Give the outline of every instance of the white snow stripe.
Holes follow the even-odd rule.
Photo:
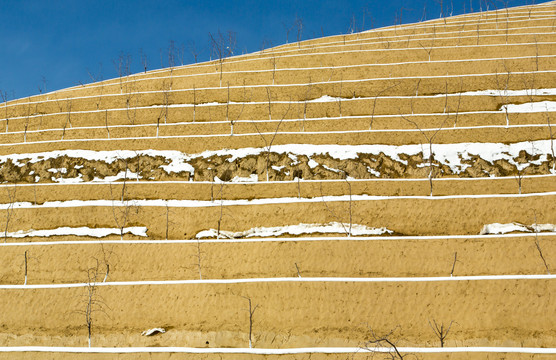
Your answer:
[[[364,97],[346,98],[332,97],[325,95],[318,99],[308,100],[307,103],[332,102],[336,102],[340,101],[344,102],[361,101],[380,99],[432,99],[441,97],[480,96],[498,97],[502,96],[506,98],[522,96],[539,96],[556,95],[556,88],[545,88],[543,89],[505,90],[480,90],[457,93],[412,96],[414,95],[392,95],[373,97]],[[128,128],[151,126],[171,126],[183,124],[195,125],[199,125],[215,123],[229,123],[229,121],[208,121],[196,122],[188,121],[186,122],[167,123],[159,124],[155,123],[118,125],[90,126],[73,127],[64,129],[68,131],[82,129]],[[227,106],[227,103],[210,102],[212,103],[201,103],[197,104],[185,103],[168,105],[168,108],[179,108],[204,107]],[[41,118],[65,115],[68,113],[62,112],[45,114],[9,117],[8,120],[12,121],[33,118]],[[108,111],[112,112],[119,111],[127,111],[127,108],[110,108],[101,110],[89,110],[73,111],[73,114],[82,114],[102,112]],[[37,133],[51,131],[61,131],[65,128],[47,128],[42,130],[32,130],[7,132],[7,134]],[[252,101],[250,102],[230,102],[229,105],[256,105],[267,104],[267,102],[259,101]],[[134,111],[137,110],[146,110],[162,108],[162,105],[150,105],[130,108]],[[305,100],[291,101],[278,100],[273,102],[275,104],[304,104]],[[189,89],[182,89],[173,91],[177,92],[190,91]],[[5,116],[0,122],[6,122]],[[461,114],[472,113],[474,112],[461,112]],[[234,122],[240,122],[246,120],[238,120]],[[415,114],[403,114],[409,116]],[[376,117],[382,116],[377,113]],[[153,91],[154,94],[159,91]]]
[[[329,196],[310,198],[287,197],[277,198],[266,198],[247,200],[223,200],[222,203],[218,201],[188,200],[130,200],[127,206],[154,207],[191,208],[217,207],[224,206],[250,206],[274,204],[315,203],[326,201],[327,202],[346,202],[350,200],[350,195],[342,195],[340,196]],[[414,200],[437,201],[455,199],[483,199],[506,198],[523,198],[534,197],[555,196],[556,192],[544,192],[540,193],[506,194],[451,195],[439,196],[386,196],[352,195],[351,201],[374,201],[397,200]],[[49,201],[39,205],[36,205],[29,202],[20,202],[0,204],[0,210],[4,210],[11,206],[15,209],[67,208],[90,207],[121,207],[126,206],[126,202],[106,200],[69,200],[67,201]]]
[[[379,353],[388,353],[394,349],[381,347],[370,350],[366,350],[360,347],[313,347],[272,349],[266,348],[204,348],[182,347],[71,347],[27,346],[8,346],[6,347],[0,347],[0,352],[36,352],[59,353],[181,353],[204,354],[238,354],[279,355],[313,353],[332,354],[366,353],[372,351]],[[541,347],[537,348],[527,347],[440,347],[398,347],[397,349],[403,353],[512,353],[535,354],[556,354],[556,348],[545,348]]]
[[[281,131],[277,133],[280,135],[310,135],[333,134],[354,134],[377,133],[417,133],[440,130],[441,132],[450,131],[489,129],[531,128],[547,128],[550,126],[544,123],[539,124],[498,125],[470,126],[461,126],[457,127],[449,126],[440,129],[436,128],[429,128],[417,129],[413,128],[403,129],[378,129],[340,130],[318,131]],[[147,140],[171,138],[183,139],[192,138],[207,138],[230,137],[229,133],[197,134],[178,135],[156,136],[130,137],[124,138],[111,136],[110,138],[90,138],[64,139],[20,142],[0,144],[0,146],[13,146],[29,144],[89,141],[97,140],[110,142],[133,139],[138,140],[142,139]],[[524,106],[519,108],[510,108],[507,113],[545,112],[541,106]],[[243,137],[256,137],[276,134],[273,132],[247,133],[236,133],[232,136]],[[36,132],[43,133],[64,131],[61,129],[53,129],[49,130],[41,130]],[[556,108],[553,104],[547,111],[553,112]],[[69,132],[72,130],[81,130],[85,129],[76,127],[65,131]],[[165,124],[163,127],[175,126],[175,124]],[[445,116],[451,116],[454,114],[439,114]],[[296,119],[287,121],[289,122],[301,121]],[[9,134],[20,134],[24,132],[14,132]],[[524,111],[531,108],[535,111]],[[155,123],[149,126],[156,127]],[[99,129],[104,127],[93,127]],[[28,135],[32,131],[27,131]],[[191,122],[184,125],[192,124]],[[458,113],[461,115],[466,113]]]
[[[65,236],[79,236],[100,237],[104,237],[109,235],[131,234],[133,235],[147,237],[147,227],[124,227],[123,229],[117,228],[101,228],[79,227],[58,227],[60,228],[37,230],[33,229],[27,230],[21,230],[14,232],[4,232],[4,237],[11,238],[38,237]]]
[[[0,147],[7,147],[31,145],[55,143],[69,143],[95,141],[110,142],[136,140],[182,139],[195,138],[207,138],[230,137],[230,133],[222,133],[218,134],[204,134],[151,136],[133,137],[127,137],[93,138],[61,139],[51,140],[29,141],[9,143],[1,143]],[[277,133],[280,135],[308,135],[331,134],[354,134],[377,133],[387,133],[391,132],[396,133],[417,133],[421,131],[417,129],[364,129],[360,130],[346,130],[338,131],[334,130],[326,131],[281,131]],[[517,125],[493,125],[477,126],[457,127],[449,126],[439,129],[443,131],[472,130],[488,128],[498,129],[519,128],[543,128],[549,126],[545,124],[521,124]],[[232,136],[236,137],[259,137],[262,135],[274,135],[274,132],[264,132],[260,133],[237,133]],[[499,114],[503,111],[485,111],[483,112],[459,112],[459,115],[482,113],[485,114]],[[535,105],[532,111],[525,111],[522,113],[530,113],[532,112],[543,113],[547,110]],[[421,116],[431,116],[431,114],[409,114],[411,115],[402,115],[406,117]],[[508,113],[521,113],[522,108],[508,110]],[[381,117],[400,117],[400,115],[375,115],[376,118]],[[454,116],[454,113],[438,113],[437,116]],[[437,131],[439,128],[426,128],[422,131]],[[301,121],[299,119],[283,120],[283,122],[290,122]],[[322,119],[308,118],[303,121],[314,121]],[[156,126],[151,124],[154,133],[156,130]],[[342,119],[351,118],[349,117],[343,117]],[[552,105],[548,112],[554,107]],[[171,126],[171,124],[166,124],[166,126]],[[78,127],[74,130],[80,130]],[[263,121],[268,123],[268,120]]]
[[[211,184],[211,181],[161,180],[136,180],[128,177],[127,186],[143,185],[174,184],[191,185],[198,184]],[[67,186],[71,186],[75,185],[82,186],[94,186],[99,185],[103,186],[110,185],[111,181],[98,180],[93,182],[86,182],[64,183],[57,182],[53,183],[18,183],[16,187]],[[509,176],[501,177],[475,177],[477,178],[465,177],[460,178],[456,177],[435,178],[433,182],[444,181],[488,181],[503,180],[508,181],[510,180],[515,181],[515,177]],[[348,181],[353,182],[429,182],[429,178],[387,178],[357,179],[353,178]],[[271,180],[265,181],[249,183],[249,185],[282,184],[289,184],[293,183],[297,184],[298,180],[284,180],[278,181]],[[317,183],[338,182],[345,183],[345,179],[321,179],[319,180],[308,179],[299,181],[302,183]],[[522,175],[522,179],[527,178],[534,179],[548,177],[556,177],[556,174],[541,174],[537,175]],[[246,183],[229,183],[225,186],[234,186],[232,185],[244,186]],[[15,184],[3,183],[0,187],[9,187],[13,188]]]
[[[405,77],[372,78],[366,79],[347,79],[341,81],[347,83],[374,81],[421,78],[446,78],[495,76],[500,74],[494,73],[476,73],[474,74],[463,74]],[[355,67],[382,66],[379,64],[362,64],[360,65],[332,66],[324,67],[282,69],[285,70],[300,71],[313,70],[322,70]],[[250,88],[283,87],[300,87],[307,86],[307,83],[288,83],[284,84],[255,84],[249,85]],[[505,60],[535,58],[535,56],[524,56],[526,57],[485,59],[465,60],[450,60],[438,61],[441,63],[447,62],[476,61]],[[43,114],[15,117],[9,117],[10,120],[53,116],[56,115],[64,115],[68,112]],[[114,108],[110,109],[72,111],[72,114],[105,112],[106,110],[113,111],[127,111],[127,108]],[[93,96],[73,97],[69,99],[90,99],[90,98],[127,96],[128,94],[104,94]],[[19,102],[16,104],[9,104],[7,107],[27,106],[33,104],[52,102],[57,100],[49,100],[29,102]],[[512,72],[515,75],[535,73],[535,74],[556,72],[556,70],[545,70],[541,71],[534,71]],[[155,90],[151,91],[134,92],[129,94],[154,94],[165,92],[161,90]],[[130,109],[150,109],[163,107],[163,105],[152,106],[130,107]],[[204,88],[196,88],[195,91],[218,90],[222,90],[222,87],[208,87]],[[323,81],[310,83],[313,85],[341,83],[339,81]],[[166,92],[180,92],[193,91],[192,87],[185,89],[179,89],[169,90]],[[168,107],[193,107],[193,104],[173,104]],[[556,55],[540,55],[539,58],[549,58],[556,57]],[[228,105],[225,103],[210,103],[209,106]],[[230,89],[243,89],[243,86],[230,86]],[[241,105],[245,102],[232,102],[232,104]],[[400,96],[396,98],[410,98],[413,96]],[[203,104],[197,104],[194,106],[207,106],[207,102]],[[242,71],[237,71],[228,73],[231,74],[242,73]],[[359,99],[374,99],[374,96],[369,98],[356,98]],[[398,63],[397,65],[409,64],[407,63]],[[256,104],[255,102],[245,103],[246,104]],[[414,63],[429,63],[427,61]],[[257,102],[263,104],[267,104],[264,102]],[[0,108],[7,108],[5,105]],[[0,121],[5,121],[4,117]],[[163,79],[167,77],[156,78]],[[423,97],[431,97],[429,96],[420,96]],[[261,72],[257,70],[255,72]]]
[[[536,274],[534,275],[491,275],[469,276],[422,277],[376,277],[372,278],[368,277],[297,277],[257,278],[223,279],[165,280],[141,281],[130,281],[98,282],[95,286],[138,286],[161,285],[226,284],[261,283],[269,283],[292,282],[296,283],[307,282],[341,282],[372,283],[395,282],[447,282],[470,281],[496,281],[519,280],[552,280],[556,279],[556,275]],[[67,283],[63,284],[39,284],[17,285],[0,284],[0,289],[39,289],[62,288],[74,288],[87,287],[89,283]]]
[[[505,238],[552,237],[556,237],[556,232],[544,232],[539,234],[529,233],[517,233],[505,234],[483,235],[449,235],[415,236],[365,236],[349,237],[345,236],[309,237],[296,237],[292,238],[284,237],[260,238],[238,239],[194,239],[172,240],[87,240],[64,241],[20,242],[19,243],[13,242],[0,243],[0,247],[21,246],[46,246],[69,245],[87,245],[110,244],[149,244],[156,245],[165,244],[169,245],[184,244],[193,244],[202,243],[209,244],[213,243],[218,244],[281,242],[299,242],[342,241],[410,241],[417,240],[421,241],[434,240],[448,240],[471,239],[479,240]]]
[[[216,73],[203,73],[199,74],[194,74],[178,75],[155,77],[141,78],[136,78],[132,80],[123,80],[121,84],[138,81],[148,81],[165,79],[170,78],[179,78],[214,75]],[[383,49],[365,49],[363,50],[350,50],[333,52],[286,55],[280,57],[309,56],[346,53],[375,52],[386,51]],[[451,46],[435,47],[435,49],[453,48],[503,46],[521,46],[532,45],[535,43],[523,43],[507,44],[502,44],[461,45]],[[49,94],[53,95],[59,92],[84,89],[89,90],[96,87],[115,86],[120,83],[104,83],[97,85],[88,85],[84,87],[72,87],[58,90]],[[490,59],[478,58],[476,59],[466,59],[444,60],[440,62],[481,61],[486,61]],[[387,51],[409,51],[422,50],[421,48],[392,48]],[[260,61],[269,59],[271,57],[258,57],[253,59],[240,60],[241,62],[248,61]],[[28,104],[27,102],[23,103],[13,104],[14,100],[10,100],[11,104],[7,106],[22,106]],[[537,42],[536,45],[551,45],[555,42]],[[390,65],[387,63],[385,64],[365,64],[368,66],[379,66]],[[329,69],[338,67],[320,67],[314,69]],[[240,73],[246,71],[238,71],[236,72],[224,72],[228,74]],[[339,67],[352,67],[361,65],[345,65]],[[114,78],[106,81],[119,81],[119,78]],[[273,70],[257,70],[251,72],[268,71]],[[231,64],[235,62],[226,61],[225,64]],[[308,70],[312,68],[302,68],[298,70]],[[211,64],[205,66],[214,66],[213,62]],[[168,72],[168,70],[164,70],[161,72]],[[427,63],[423,61],[418,63]],[[49,101],[57,101],[56,100],[47,100]],[[397,63],[400,65],[405,63]],[[15,99],[19,101],[23,99]],[[65,99],[57,99],[59,101]],[[546,57],[551,57],[551,54]],[[137,74],[143,76],[144,74]],[[251,87],[255,85],[248,85]],[[93,98],[96,96],[89,96]]]

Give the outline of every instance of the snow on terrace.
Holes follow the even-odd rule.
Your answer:
[[[237,149],[225,149],[213,151],[206,151],[196,154],[186,154],[178,151],[150,150],[134,151],[126,150],[104,151],[76,150],[65,150],[37,153],[12,154],[0,156],[0,164],[12,161],[17,167],[23,167],[25,163],[33,163],[48,159],[67,157],[92,161],[101,161],[112,163],[118,160],[128,159],[140,156],[162,157],[166,160],[166,164],[159,167],[169,174],[187,172],[193,177],[196,169],[189,163],[198,158],[208,159],[215,157],[225,157],[226,161],[230,162],[250,156],[258,156],[267,152],[267,148],[258,148],[248,147]],[[474,158],[478,157],[492,164],[499,160],[505,160],[519,170],[523,170],[532,164],[539,165],[548,161],[553,149],[553,140],[537,140],[533,141],[508,144],[496,143],[475,143],[433,144],[434,160],[440,164],[448,166],[454,174],[460,174],[472,165]],[[319,165],[319,156],[328,156],[337,160],[356,159],[361,154],[368,154],[377,156],[383,154],[400,163],[409,165],[402,155],[416,155],[423,153],[423,159],[429,158],[429,147],[420,145],[338,145],[289,144],[272,146],[271,153],[287,154],[294,166],[297,162],[297,156],[306,156],[309,160],[308,165],[313,168]],[[521,162],[517,160],[523,151],[537,159],[526,162]],[[251,176],[247,178],[236,177],[233,182],[255,182],[255,177]],[[109,179],[110,181],[123,178],[119,175]],[[129,177],[137,178],[137,174],[129,172]],[[76,178],[74,182],[81,182],[81,178]]]
[[[36,230],[32,229],[26,230],[21,230],[14,232],[5,232],[3,235],[8,238],[40,237],[65,236],[71,235],[74,236],[81,236],[101,238],[110,235],[131,234],[136,236],[147,237],[147,227],[124,227],[123,229],[117,228],[101,228],[79,227],[74,228],[70,227],[60,227],[54,229]]]
[[[215,229],[204,230],[197,233],[196,238],[217,238],[221,237],[233,239],[238,238],[263,237],[274,237],[286,235],[321,234],[325,233],[330,234],[349,233],[354,236],[375,235],[391,234],[394,232],[385,228],[370,228],[364,225],[344,223],[334,222],[326,224],[303,224],[272,227],[260,227],[252,228],[248,230],[239,232],[223,231],[219,231]]]

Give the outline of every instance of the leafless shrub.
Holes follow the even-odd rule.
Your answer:
[[[454,259],[451,270],[450,275],[452,278],[453,276],[456,264],[459,260],[457,258],[457,252],[454,252]]]
[[[8,205],[6,208],[6,217],[4,231],[4,241],[6,244],[7,240],[10,221],[13,217],[14,209],[15,211],[14,206],[16,202],[16,197],[17,185],[14,181],[13,191],[7,186],[5,188],[7,193],[8,201]]]
[[[548,275],[550,275],[551,274],[547,263],[541,248],[539,238],[538,239],[539,226],[537,220],[537,215],[535,210],[532,210],[534,215],[535,222],[534,226],[535,234],[535,244],[540,257],[543,262],[545,268]]]
[[[232,56],[236,46],[236,33],[232,31],[228,31],[227,33],[223,33],[218,30],[218,32],[213,34],[209,32],[209,43],[211,50],[211,57],[214,56],[217,58],[220,66],[220,88],[222,85],[223,61],[227,56]]]
[[[197,250],[195,255],[197,268],[198,270],[199,276],[199,280],[202,280],[202,256],[203,252],[201,249],[201,243],[199,238],[198,237],[196,244],[196,250]]]
[[[517,174],[514,176],[518,186],[518,193],[521,194],[522,194],[522,183],[523,175],[522,170],[518,168],[517,170]]]
[[[131,73],[131,69],[132,55],[121,52],[117,58],[112,61],[115,68],[117,72],[119,77],[120,89],[121,93],[123,93],[123,78],[129,76]]]
[[[283,22],[282,21],[282,25],[285,31],[286,35],[286,44],[290,43],[289,42],[289,34],[293,28],[294,28],[296,24],[295,23],[290,26]]]
[[[269,181],[270,156],[271,152],[271,148],[276,137],[279,131],[280,126],[283,121],[289,112],[291,105],[291,97],[290,101],[286,111],[278,123],[271,139],[268,142],[265,137],[261,132],[258,127],[256,121],[251,120],[256,130],[262,139],[265,145],[264,147],[266,151],[266,181]],[[269,112],[270,110],[270,103],[269,105]]]
[[[551,126],[551,122],[549,113],[548,108],[548,106],[546,106],[546,110],[545,114],[547,119],[547,123],[549,132],[550,139],[550,143],[552,158],[552,172],[555,173],[556,171],[556,159],[554,149],[554,137]]]
[[[441,347],[444,347],[446,337],[447,337],[454,322],[452,320],[446,328],[443,322],[442,324],[441,322],[440,327],[434,319],[432,323],[429,319],[429,324],[435,335],[439,340],[440,342]]]
[[[121,240],[123,240],[124,229],[128,222],[131,214],[133,203],[127,196],[127,186],[128,158],[123,159],[125,166],[125,170],[121,193],[120,198],[120,205],[116,205],[113,189],[112,183],[109,183],[110,196],[112,200],[112,211],[114,220],[117,227],[120,231]]]
[[[432,135],[429,135],[419,127],[417,123],[401,114],[400,111],[400,116],[406,121],[413,125],[422,135],[427,141],[429,145],[429,176],[430,192],[430,196],[434,195],[433,194],[433,168],[434,170],[433,163],[434,156],[433,149],[433,143],[434,139],[443,127],[448,119],[448,117],[444,120],[438,129],[436,129]]]
[[[297,13],[295,16],[295,20],[294,22],[297,33],[296,40],[297,38],[298,48],[300,48],[300,44],[303,28],[303,19],[297,16]]]
[[[231,127],[230,131],[230,135],[233,136],[234,132],[234,126],[235,122],[237,122],[241,116],[245,107],[246,102],[251,101],[252,97],[252,89],[250,92],[250,97],[248,101],[247,98],[246,91],[245,78],[243,81],[243,98],[241,107],[239,112],[235,119],[230,119],[230,127]],[[228,100],[229,98],[229,91],[228,93]]]
[[[187,44],[187,47],[190,53],[193,57],[194,58],[194,62],[197,63],[198,53],[195,43],[193,40],[189,40]]]
[[[6,134],[9,130],[9,119],[8,114],[7,103],[9,99],[8,97],[8,93],[4,91],[0,90],[0,96],[2,100],[3,103],[4,101],[5,115],[6,126],[5,128]]]
[[[253,316],[256,310],[259,306],[258,304],[253,307],[252,305],[252,301],[250,297],[242,296],[242,297],[248,301],[248,309],[247,309],[249,313],[249,348],[252,348],[252,339],[253,319],[254,321]]]
[[[108,123],[108,110],[105,110],[105,125],[107,133],[107,136],[109,140],[110,138],[110,133]]]
[[[300,278],[302,277],[300,271],[299,267],[298,267],[297,263],[294,263],[297,273],[298,277]]]
[[[148,66],[148,60],[147,56],[143,51],[142,49],[139,50],[140,54],[140,59],[143,69],[144,69],[144,73],[146,73]]]
[[[312,88],[311,77],[309,77],[309,81],[307,87],[307,89],[305,95],[303,107],[303,115],[302,130],[305,131],[305,123],[307,111],[307,102],[310,96],[311,88]]]
[[[87,284],[83,302],[86,309],[73,311],[76,313],[84,316],[88,335],[88,347],[91,347],[91,340],[93,328],[93,321],[96,317],[94,316],[98,313],[108,316],[106,310],[110,309],[102,297],[98,293],[99,268],[100,266],[98,259],[95,259],[96,265],[87,269]]]
[[[29,261],[32,260],[38,261],[39,259],[38,257],[32,256],[29,255],[29,250],[26,250],[24,253],[24,260],[23,264],[24,268],[24,285],[27,285],[28,281],[28,269]]]
[[[377,353],[380,348],[380,353],[385,355],[386,359],[399,360],[408,359],[410,356],[417,357],[413,354],[406,354],[402,355],[398,349],[396,342],[393,338],[397,330],[399,330],[399,326],[398,326],[388,333],[384,335],[378,335],[374,332],[372,328],[369,328],[369,335],[370,339],[365,342],[361,347],[363,349],[372,353]],[[386,352],[382,351],[386,348],[388,351]]]
[[[506,67],[505,63],[504,65],[506,73],[504,84],[501,84],[498,73],[497,71],[495,74],[496,85],[499,93],[500,100],[502,101],[505,112],[506,123],[506,127],[509,127],[509,116],[508,112],[509,96],[508,89],[509,91],[509,85],[511,73]]]
[[[334,220],[342,226],[342,228],[346,234],[347,238],[351,236],[351,231],[352,225],[351,220],[352,216],[351,211],[351,186],[348,181],[349,191],[350,189],[349,213],[349,220],[350,218],[349,228],[346,228],[345,224],[328,205],[324,198],[324,194],[322,188],[322,182],[320,182],[320,190],[321,198],[326,210],[328,211]]]
[[[463,90],[463,79],[460,78],[460,84],[458,96],[458,100],[456,109],[454,123],[454,127],[458,126],[457,125],[457,124],[459,113],[461,102],[461,98]]]
[[[376,105],[378,97],[380,97],[382,94],[391,89],[398,86],[401,83],[399,82],[396,83],[380,91],[374,96],[373,107],[371,115],[370,125],[369,126],[369,130],[372,130],[374,120]]]
[[[106,248],[105,248],[103,243],[101,241],[100,243],[100,252],[101,260],[105,268],[105,274],[104,278],[102,282],[104,283],[108,279],[110,272],[110,268],[111,258],[114,254],[112,247]]]
[[[67,109],[67,114],[66,121],[64,124],[62,134],[62,138],[61,138],[63,141],[65,134],[67,125],[69,124],[70,128],[72,127],[71,120],[71,116],[72,100],[68,98],[66,107]]]

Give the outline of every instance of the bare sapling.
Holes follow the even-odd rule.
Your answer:
[[[62,135],[61,139],[63,140],[65,135],[67,125],[69,124],[70,128],[72,127],[71,120],[71,112],[72,102],[68,97],[67,102],[67,114],[66,121],[63,127]]]
[[[340,225],[346,234],[347,238],[351,236],[351,222],[350,225],[350,229],[346,228],[345,224],[328,205],[326,201],[325,200],[323,191],[322,186],[322,182],[320,182],[320,190],[321,198],[326,210],[327,210],[335,221],[340,224]],[[350,213],[349,215],[351,219],[351,193],[350,196],[350,209],[349,207]],[[351,185],[350,187],[350,192],[351,190]]]
[[[341,101],[342,99],[342,86],[343,76],[341,73],[340,80],[340,90],[338,98],[338,104],[339,112],[339,116],[342,117],[342,105]]]
[[[104,265],[105,269],[105,275],[102,282],[104,283],[108,279],[110,272],[110,263],[111,258],[114,253],[112,248],[105,248],[103,243],[101,241],[100,244],[100,253],[103,265]]]
[[[234,126],[235,122],[237,122],[241,116],[245,107],[246,102],[251,101],[252,97],[252,89],[250,92],[250,96],[249,100],[247,100],[246,91],[245,78],[243,81],[243,98],[241,107],[239,112],[235,119],[231,118],[230,119],[230,136],[234,136]]]
[[[242,297],[248,301],[248,309],[247,309],[249,313],[249,333],[248,337],[249,341],[249,348],[253,348],[252,336],[253,322],[254,318],[253,317],[256,310],[259,306],[258,304],[253,307],[252,305],[252,301],[250,297],[242,296]]]
[[[369,130],[372,130],[373,126],[377,101],[377,100],[382,94],[391,89],[399,85],[400,83],[401,82],[397,82],[397,83],[386,88],[380,91],[374,96],[373,107],[371,115],[370,125],[369,126]]]
[[[129,220],[130,215],[132,206],[130,201],[127,197],[127,185],[128,159],[124,159],[125,171],[122,186],[120,197],[120,205],[117,205],[114,198],[113,188],[112,183],[109,183],[110,194],[112,201],[112,207],[113,217],[117,227],[120,231],[121,240],[123,240],[123,236],[125,228]]]
[[[164,119],[164,122],[166,125],[168,116],[169,96],[169,90],[166,84],[167,83],[163,83],[163,93],[162,91],[163,98],[163,102],[161,107],[161,111],[158,117],[157,118],[156,137],[158,138],[159,137],[160,125],[161,119]]]
[[[139,50],[140,54],[140,59],[144,72],[145,73],[146,73],[148,66],[148,61],[147,56],[143,51],[142,49]]]
[[[24,126],[24,142],[26,142],[27,131],[29,126],[31,112],[30,105],[31,99],[29,96],[28,101],[28,103],[26,120]]]
[[[131,73],[131,64],[132,58],[130,54],[124,54],[124,52],[121,52],[118,58],[112,61],[115,68],[118,74],[120,87],[120,93],[124,94],[123,93],[123,78],[129,76]],[[127,87],[127,82],[126,85]]]
[[[400,328],[398,326],[388,333],[384,335],[380,336],[375,333],[372,328],[369,328],[369,334],[370,340],[365,341],[361,348],[372,353],[376,352],[380,348],[388,348],[391,350],[387,353],[383,353],[393,360],[402,360],[406,358],[410,354],[406,354],[402,355],[398,349],[396,342],[392,339],[395,332]]]
[[[218,59],[219,67],[219,74],[220,72],[219,81],[220,87],[222,86],[223,64],[224,59],[228,56],[232,56],[235,50],[236,42],[236,36],[235,32],[229,31],[225,34],[221,33],[219,29],[218,32],[214,34],[209,32],[209,43],[211,51],[211,58],[213,56]]]
[[[28,251],[27,249],[24,253],[24,285],[27,285],[28,275]]]
[[[187,44],[187,47],[190,53],[193,57],[194,61],[194,63],[197,63],[198,53],[195,42],[193,40],[189,40]]]
[[[169,207],[167,202],[165,205],[165,229],[165,240],[168,240],[169,238],[169,230],[171,225],[175,225],[175,222],[171,220],[170,219],[171,212]]]
[[[196,246],[196,250],[197,250],[195,255],[196,259],[196,263],[199,275],[199,280],[202,280],[202,255],[203,251],[201,249],[201,242],[199,238],[197,238]]]
[[[106,126],[107,136],[109,140],[110,138],[110,132],[108,124],[108,110],[105,110],[105,128]]]
[[[14,181],[13,191],[7,186],[5,188],[7,193],[8,201],[8,205],[6,208],[6,216],[4,232],[4,241],[6,244],[7,240],[10,221],[13,217],[14,209],[15,211],[14,206],[16,202],[16,197],[17,185]]]
[[[481,19],[480,16],[477,20],[476,33],[477,34],[476,43],[477,47],[479,45],[480,33],[480,23]]]
[[[268,109],[269,119],[271,122],[272,118],[272,113],[271,109],[272,96],[271,91],[269,87],[266,87],[267,98],[268,104]]]
[[[503,104],[502,107],[505,110],[506,127],[509,127],[509,115],[508,111],[509,99],[509,91],[508,93],[509,87],[510,78],[511,74],[510,71],[506,68],[507,72],[505,79],[504,85],[500,84],[499,76],[496,71],[495,76],[496,83],[500,98]],[[505,64],[504,63],[504,67],[506,67]]]
[[[445,100],[443,113],[445,114],[449,114],[448,99],[449,94],[448,87],[448,81],[446,76],[445,83]],[[447,75],[448,77],[448,74]]]
[[[348,181],[348,177],[346,172],[344,170],[344,179],[346,182],[348,186],[349,192],[349,211],[348,209],[349,217],[349,226],[348,237],[350,237],[352,233],[352,188],[350,182]]]
[[[229,86],[229,82],[227,82],[227,94],[226,111],[226,120],[228,123],[229,119],[229,111],[230,95]],[[233,135],[233,131],[232,130],[231,135]]]
[[[271,59],[272,67],[272,84],[274,87],[275,83],[276,67],[276,57],[274,53],[273,54]]]
[[[303,115],[302,130],[305,131],[305,123],[307,111],[307,102],[309,98],[311,91],[312,85],[311,81],[311,77],[309,77],[309,81],[305,95],[303,109]]]
[[[301,192],[300,183],[300,179],[301,179],[303,175],[302,176],[303,171],[301,170],[294,170],[292,176],[293,174],[293,178],[297,180],[297,186],[298,194],[298,198],[301,198]]]
[[[221,227],[222,222],[223,218],[223,192],[225,184],[225,182],[221,181],[219,192],[220,200],[219,212],[219,216],[217,224],[217,239],[220,239]]]
[[[536,70],[538,73],[539,69],[539,55],[538,42],[536,36],[534,37],[535,45],[535,58]]]
[[[433,319],[432,324],[430,320],[429,321],[429,325],[440,342],[440,346],[444,348],[446,338],[448,335],[452,326],[454,323],[454,321],[451,321],[447,327],[442,322],[440,325]]]
[[[431,42],[430,47],[425,47],[420,41],[419,44],[427,54],[428,56],[428,60],[430,63],[431,59],[431,55],[434,45],[434,39],[435,41],[434,37]]]
[[[6,134],[9,130],[9,121],[7,105],[8,100],[9,100],[7,92],[0,90],[0,96],[2,100],[2,102],[4,102],[5,115],[5,119],[6,123],[5,130]]]
[[[87,274],[86,293],[84,296],[85,300],[83,301],[85,305],[85,309],[75,311],[76,313],[84,316],[85,324],[87,329],[88,347],[91,347],[91,340],[93,329],[93,324],[97,313],[101,313],[107,316],[106,309],[110,309],[102,297],[98,293],[99,268],[100,266],[98,259],[95,259],[96,265],[87,269]]]
[[[297,273],[298,277],[300,278],[302,277],[300,271],[300,270],[297,263],[294,263]]]
[[[457,252],[454,252],[454,259],[452,264],[451,273],[450,271],[450,276],[453,277],[454,272],[456,264],[459,260],[457,258]]]
[[[282,23],[282,27],[284,28],[286,35],[286,44],[290,43],[289,42],[289,34],[293,29],[295,27],[295,23],[290,26],[283,22]]]
[[[535,210],[532,210],[534,215],[535,222],[534,226],[535,236],[535,243],[537,250],[546,270],[547,274],[549,275],[551,274],[547,263],[541,248],[539,239],[538,234],[539,230],[539,226],[537,220],[537,215]]]
[[[286,111],[278,123],[270,141],[267,141],[265,137],[261,132],[258,127],[255,121],[252,120],[253,126],[254,124],[256,130],[262,139],[265,145],[264,147],[266,151],[266,181],[269,181],[270,158],[271,152],[271,148],[276,138],[279,131],[280,126],[285,118],[289,112],[291,107],[291,97],[289,102],[288,107]]]
[[[521,196],[522,192],[522,185],[523,175],[522,171],[518,166],[516,175],[514,176],[518,186],[518,192]]]
[[[434,161],[433,143],[434,139],[440,131],[444,126],[448,118],[447,116],[444,121],[443,121],[439,128],[438,128],[430,135],[425,131],[420,128],[417,123],[401,114],[400,111],[400,116],[406,121],[413,125],[422,135],[427,141],[429,146],[429,174],[430,196],[433,196],[433,186],[434,168],[433,159]]]
[[[297,13],[295,16],[295,22],[294,22],[296,29],[297,33],[296,40],[297,38],[298,48],[302,47],[301,46],[300,43],[302,35],[303,27],[303,19],[297,16]]]
[[[554,148],[554,135],[552,131],[551,125],[551,121],[549,113],[548,107],[549,106],[545,105],[546,109],[546,113],[545,111],[546,116],[550,139],[550,144],[552,159],[552,173],[556,173],[556,160]]]
[[[194,83],[193,85],[193,122],[195,122],[196,118],[196,88]]]
[[[457,124],[459,113],[461,103],[461,99],[463,90],[463,79],[460,79],[460,84],[458,96],[458,100],[456,109],[454,123],[454,127],[458,126],[457,125]]]

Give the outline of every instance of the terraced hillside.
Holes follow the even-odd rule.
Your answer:
[[[550,296],[556,291],[556,277],[550,274],[556,262],[556,161],[554,150],[556,131],[556,1],[538,5],[471,14],[289,44],[246,55],[137,74],[8,102],[0,106],[0,190],[2,243],[0,277],[0,358],[113,358],[200,358],[272,358],[285,356],[302,359],[363,358],[398,346],[401,356],[411,353],[426,359],[504,358],[539,359],[556,354],[556,304]],[[165,333],[142,337],[142,331],[164,327]]]

